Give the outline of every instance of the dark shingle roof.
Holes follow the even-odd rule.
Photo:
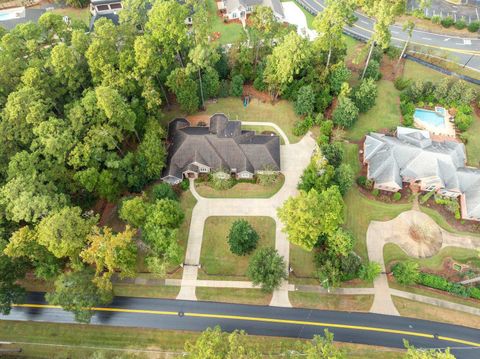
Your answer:
[[[234,169],[238,172],[247,171],[252,173],[267,169],[280,171],[280,141],[278,136],[262,135],[256,135],[254,131],[241,131],[241,121],[229,121],[224,114],[215,114],[210,121],[210,127],[191,127],[186,119],[176,119],[170,123],[168,136],[170,144],[166,167],[163,176],[172,176],[181,179],[184,171],[191,169],[190,165],[195,162],[205,165],[215,170],[223,169],[227,171]]]

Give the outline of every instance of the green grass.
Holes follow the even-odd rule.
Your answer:
[[[269,305],[272,295],[271,293],[266,293],[258,289],[223,288],[218,288],[196,287],[196,293],[197,299],[203,301],[225,302],[229,303],[246,304]]]
[[[313,277],[316,269],[314,261],[314,251],[307,251],[299,246],[290,243],[290,264],[296,276],[292,274],[289,279],[292,283],[313,284],[318,284],[318,281]]]
[[[295,143],[299,141],[301,137],[293,136],[294,123],[301,118],[295,114],[292,103],[284,100],[279,101],[274,104],[261,102],[257,99],[253,99],[247,107],[244,107],[243,103],[240,98],[229,97],[218,99],[218,103],[210,103],[206,104],[206,111],[198,113],[194,115],[212,115],[215,113],[225,113],[230,119],[235,120],[259,122],[272,122],[278,125],[286,134],[291,143]],[[166,124],[176,117],[183,117],[187,115],[176,109],[165,112],[164,120]]]
[[[395,261],[404,261],[409,259],[419,264],[422,270],[441,270],[443,267],[443,263],[446,258],[451,258],[455,261],[464,264],[471,264],[480,269],[480,258],[477,251],[474,250],[456,247],[446,247],[440,250],[440,252],[433,256],[428,258],[422,258],[420,259],[409,257],[397,244],[389,243],[384,246],[383,252],[384,260],[387,268],[389,268],[391,263]]]
[[[474,236],[479,237],[480,233],[470,232],[465,232],[459,231],[452,227],[440,213],[433,209],[425,206],[420,206],[421,211],[425,213],[431,217],[437,224],[445,230],[449,232],[461,235]]]
[[[468,141],[466,145],[467,157],[468,161],[468,165],[478,167],[480,166],[480,119],[474,112],[474,121],[470,128],[468,129],[466,133],[468,137]]]
[[[237,256],[231,253],[227,240],[230,229],[233,222],[238,219],[246,219],[257,232],[260,238],[258,243],[257,248],[268,247],[274,247],[275,239],[275,231],[276,225],[274,220],[269,217],[208,217],[205,223],[200,261],[202,267],[208,275],[200,271],[199,276],[204,279],[220,279],[215,277],[225,278],[232,277],[244,281],[250,255],[242,256]]]
[[[346,195],[344,199],[346,205],[345,216],[346,220],[344,226],[351,231],[355,238],[356,239],[354,247],[355,252],[363,258],[364,260],[368,258],[366,243],[366,234],[369,224],[373,220],[384,221],[391,220],[403,212],[411,209],[411,204],[395,204],[385,203],[368,199],[359,192],[355,185]]]
[[[461,325],[469,327],[480,328],[480,317],[459,311],[445,309],[440,307],[422,303],[415,301],[394,296],[392,296],[393,302],[400,314],[403,316],[416,318],[435,321],[440,321],[457,325]]]
[[[355,175],[359,173],[361,168],[361,164],[359,158],[359,152],[358,145],[354,144],[347,143],[343,143],[344,153],[344,157],[343,162],[349,164],[354,171]]]
[[[179,286],[152,285],[132,284],[114,284],[114,295],[117,296],[140,297],[147,298],[162,298],[175,299],[179,292],[180,288]]]
[[[378,95],[375,106],[367,112],[360,115],[358,120],[353,127],[348,130],[347,134],[348,138],[356,141],[361,139],[369,132],[385,129],[394,128],[400,124],[401,115],[399,105],[399,91],[395,89],[393,82],[382,80],[378,82]]]
[[[179,242],[180,246],[186,250],[188,239],[190,225],[193,208],[196,205],[197,201],[190,191],[186,191],[181,194],[180,200],[180,205],[185,214],[185,218],[183,222],[178,231],[177,238]]]
[[[325,294],[295,291],[296,292],[289,292],[289,298],[293,306],[294,307],[318,309],[331,310],[354,311],[359,311],[368,312],[373,302],[373,295],[347,295]]]
[[[201,196],[208,198],[270,198],[280,190],[284,183],[285,179],[283,175],[280,175],[276,182],[272,185],[268,186],[264,186],[259,184],[243,182],[238,183],[229,189],[223,190],[218,190],[208,185],[208,183],[202,182],[195,183],[197,191]]]
[[[212,33],[220,33],[219,41],[221,45],[239,41],[246,36],[246,35],[241,24],[237,23],[225,23],[221,17],[217,15],[217,6],[215,0],[207,0],[207,8],[209,19],[210,24],[209,28]]]
[[[183,331],[173,331],[137,328],[128,328],[104,326],[31,322],[22,322],[1,320],[0,325],[0,336],[3,341],[13,342],[18,341],[31,344],[22,344],[2,345],[2,348],[21,348],[23,352],[10,355],[2,353],[3,357],[42,358],[62,358],[81,359],[93,357],[94,353],[101,351],[108,358],[118,358],[130,353],[130,357],[140,358],[149,357],[162,359],[181,357],[184,351],[185,343],[195,341],[200,333]],[[297,344],[306,340],[291,338],[249,336],[248,342],[259,348],[261,352],[267,356],[271,354],[278,357],[286,355],[287,351],[297,348]],[[345,343],[335,343],[335,345],[343,349],[348,358],[362,359],[401,358],[402,352],[387,348]]]
[[[71,18],[73,20],[77,20],[81,21],[87,25],[88,26],[90,22],[90,12],[88,7],[79,9],[67,7],[68,8],[59,8],[51,10],[51,12],[62,16],[67,16]]]

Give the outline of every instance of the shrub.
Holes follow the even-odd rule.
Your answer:
[[[321,125],[324,121],[324,117],[323,113],[319,112],[313,119],[313,125]]]
[[[416,283],[418,279],[419,275],[419,267],[418,263],[411,261],[404,261],[406,262],[401,262],[394,265],[392,269],[393,274],[398,283],[402,285],[410,285]]]
[[[272,185],[278,181],[279,175],[277,172],[267,171],[265,171],[265,172],[257,174],[257,180],[260,185],[264,186],[268,186]]]
[[[429,192],[422,196],[419,201],[421,205],[422,204],[423,204],[427,202],[435,192],[435,190],[433,190]]]
[[[293,131],[292,131],[295,136],[304,136],[308,131],[311,127],[310,122],[306,119],[302,121],[296,121],[294,125]]]
[[[397,77],[394,82],[394,85],[397,90],[402,91],[406,89],[409,85],[410,84],[410,80],[402,76],[398,77]]]
[[[351,74],[350,70],[347,67],[345,63],[341,62],[332,66],[329,76],[329,80],[330,90],[332,94],[337,95],[339,94],[343,83],[347,81],[350,78]]]
[[[397,193],[394,193],[392,198],[393,198],[394,201],[399,201],[401,198],[401,193],[399,192],[395,192]]]
[[[467,290],[469,290],[469,293],[470,297],[477,299],[480,299],[480,288],[476,287],[471,287]]]
[[[129,224],[137,228],[143,226],[147,215],[147,209],[148,207],[143,197],[138,196],[128,199],[124,199],[121,203],[119,213],[119,217],[123,220]]]
[[[298,115],[310,115],[314,112],[315,99],[315,95],[312,86],[308,85],[309,86],[304,86],[299,89],[296,100],[294,106],[295,113]]]
[[[329,139],[332,134],[333,126],[333,122],[330,120],[324,120],[320,125],[320,130],[321,134],[327,136]]]
[[[360,269],[362,265],[361,260],[354,252],[350,252],[347,256],[341,257],[340,265],[340,269],[341,273],[340,277],[342,281],[346,281],[358,278]]]
[[[156,185],[155,185],[152,190],[152,196],[154,200],[157,199],[167,199],[178,200],[178,196],[177,195],[173,189],[172,186],[167,183],[161,183]]]
[[[377,96],[377,86],[375,82],[371,77],[362,81],[359,87],[356,88],[354,92],[353,97],[355,104],[360,112],[366,112],[374,106]]]
[[[244,79],[242,75],[234,75],[231,82],[230,93],[231,96],[238,97],[242,96],[243,92],[243,89]]]
[[[442,19],[439,15],[433,15],[431,19],[432,23],[436,24],[440,24]]]
[[[378,188],[374,188],[371,193],[372,193],[373,196],[378,197],[380,193],[379,189]]]
[[[365,187],[367,182],[367,178],[364,176],[361,176],[357,177],[356,181],[359,186]]]
[[[358,119],[359,111],[357,107],[350,98],[346,97],[341,97],[338,105],[333,112],[332,117],[333,122],[338,126],[342,126],[346,128],[350,128]]]
[[[461,30],[467,27],[467,26],[466,22],[462,19],[458,20],[457,20],[454,25],[456,29]]]
[[[229,96],[230,94],[230,82],[227,80],[221,80],[220,83],[218,95],[221,98],[225,98]]]
[[[261,248],[255,252],[250,261],[247,271],[247,275],[254,285],[261,285],[262,290],[266,292],[271,292],[280,286],[282,280],[287,279],[288,277],[284,260],[274,248]]]
[[[256,248],[259,238],[258,234],[248,222],[248,221],[242,219],[240,220],[236,220],[232,225],[228,237],[228,241],[230,248],[231,252],[236,255],[242,256],[250,253]]]
[[[375,80],[376,81],[380,79],[381,77],[380,67],[380,63],[372,58],[369,63],[365,72],[365,74],[364,78],[366,79],[371,78]]]
[[[469,32],[478,32],[480,28],[480,21],[472,21],[471,23],[467,25],[467,28]]]
[[[448,28],[452,26],[455,22],[453,18],[451,17],[446,17],[442,19],[441,22],[440,22],[443,27]]]
[[[344,154],[344,151],[342,146],[341,143],[335,142],[336,143],[322,145],[320,149],[323,155],[327,160],[329,164],[336,168],[339,167],[342,162]]]
[[[230,175],[221,171],[218,171],[210,176],[210,182],[212,187],[218,190],[225,190],[230,188],[234,186],[235,182]]]
[[[359,273],[359,277],[363,280],[370,282],[371,282],[376,279],[381,272],[381,267],[379,263],[375,262],[368,262],[368,263],[361,266]]]

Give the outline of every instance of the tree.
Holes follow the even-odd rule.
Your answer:
[[[167,86],[174,92],[182,110],[188,113],[192,113],[196,111],[199,106],[198,89],[197,83],[192,79],[190,77],[185,70],[186,69],[178,68],[171,72],[167,79]]]
[[[0,313],[4,315],[9,314],[13,303],[19,303],[23,301],[25,297],[25,290],[20,285],[16,284],[17,280],[22,279],[25,275],[28,268],[28,262],[21,259],[13,259],[4,254],[4,250],[6,246],[7,242],[0,238],[0,273],[2,273],[0,280]]]
[[[342,196],[346,194],[353,184],[355,175],[350,165],[345,163],[343,163],[335,170],[335,174],[334,181],[337,185]]]
[[[350,98],[342,96],[339,100],[339,102],[337,106],[333,112],[332,117],[333,122],[338,126],[343,126],[341,127],[349,128],[358,120],[359,110]]]
[[[138,228],[142,227],[144,225],[147,215],[148,206],[145,202],[145,200],[142,196],[139,196],[123,200],[119,212],[119,217],[126,222],[131,225]]]
[[[323,287],[327,289],[331,288],[335,288],[339,286],[341,282],[341,278],[342,274],[339,267],[338,263],[332,258],[327,257],[321,264],[317,266],[316,274],[319,281]]]
[[[339,228],[331,235],[327,236],[326,244],[326,248],[327,252],[330,256],[341,256],[345,257],[352,251],[354,243],[354,238],[352,234],[341,228]]]
[[[334,335],[327,330],[329,329],[324,329],[324,336],[316,335],[314,336],[312,341],[307,342],[304,346],[303,352],[302,356],[298,356],[298,358],[313,359],[344,359],[345,357],[343,351],[335,346],[333,342]]]
[[[214,327],[216,328],[208,328],[198,337],[194,343],[186,342],[185,346],[186,358],[191,359],[260,359],[262,356],[258,349],[250,344],[247,334],[242,331],[236,331],[229,333],[222,332],[219,326]]]
[[[351,75],[351,72],[343,61],[331,66],[331,68],[328,79],[331,91],[335,95],[339,95],[343,83],[347,82]]]
[[[455,359],[454,355],[450,353],[450,348],[448,348],[444,351],[437,349],[416,349],[414,346],[410,345],[408,341],[404,339],[403,341],[404,345],[407,350],[407,352],[404,358],[407,359]]]
[[[335,142],[331,144],[330,143],[322,144],[320,148],[321,150],[322,155],[325,157],[329,164],[336,168],[339,168],[343,160],[344,152],[342,145],[338,142]]]
[[[160,226],[170,228],[178,228],[182,222],[184,218],[184,214],[178,202],[174,200],[168,199],[160,199],[155,201],[153,205],[150,206],[147,217],[145,225],[145,230],[148,226],[153,225]]]
[[[335,171],[334,167],[328,164],[323,164],[320,166],[313,161],[307,167],[302,175],[300,182],[298,186],[298,189],[308,192],[313,188],[318,192],[320,192],[326,189],[331,185],[335,175]]]
[[[403,261],[405,262],[400,262],[394,265],[392,269],[393,274],[395,278],[398,283],[405,286],[413,284],[418,280],[419,274],[419,267],[418,263],[411,261]]]
[[[261,248],[255,252],[250,260],[247,271],[247,275],[254,285],[260,285],[262,290],[266,292],[271,292],[276,289],[281,285],[282,280],[286,280],[288,277],[286,270],[286,265],[284,260],[274,248],[269,247],[265,248]]]
[[[128,24],[134,28],[138,27],[143,30],[148,19],[149,3],[145,1],[141,0],[123,0],[122,3],[122,11],[119,12],[119,16],[120,24]]]
[[[284,37],[281,43],[274,48],[272,54],[267,57],[267,61],[264,73],[264,80],[272,94],[273,101],[275,100],[282,94],[286,87],[294,80],[294,76],[300,73],[301,69],[308,63],[312,56],[312,52],[308,40],[304,39],[294,31],[292,31]]]
[[[300,246],[306,250],[311,251],[318,239],[322,235],[333,235],[336,231],[339,225],[343,223],[343,211],[344,205],[343,200],[337,186],[333,186],[320,193],[313,189],[307,193],[303,191],[296,197],[290,197],[278,211],[278,215],[285,226],[284,230],[288,235],[289,241]]]
[[[294,107],[296,114],[301,115],[312,115],[314,110],[315,100],[315,95],[313,89],[311,85],[307,85],[300,88],[298,92]]]
[[[230,94],[231,96],[238,97],[242,96],[243,92],[243,88],[244,80],[243,76],[239,74],[233,76],[231,83]]]
[[[371,261],[367,262],[367,263],[362,265],[359,272],[359,277],[363,280],[368,282],[372,282],[380,275],[381,271],[381,267],[379,263]]]
[[[373,78],[365,78],[361,83],[359,87],[355,89],[353,96],[353,100],[359,111],[362,113],[366,112],[374,106],[377,96],[377,86]]]
[[[163,182],[154,186],[152,190],[152,195],[154,199],[169,199],[178,201],[178,196],[173,189],[173,188],[170,184]]]
[[[88,247],[83,250],[80,255],[83,260],[88,264],[95,265],[96,271],[93,281],[101,290],[112,291],[112,285],[110,281],[112,275],[118,270],[121,278],[126,277],[134,277],[136,272],[136,263],[137,247],[133,241],[136,231],[127,226],[124,232],[113,234],[111,229],[107,227],[99,228],[96,226],[92,234],[87,237]]]
[[[94,313],[92,308],[102,305],[108,304],[112,298],[112,293],[98,288],[92,281],[95,273],[89,269],[84,269],[80,271],[63,273],[55,280],[55,289],[52,293],[47,293],[45,297],[49,304],[54,305],[59,305],[65,310],[74,313],[76,322],[89,323]]]
[[[73,268],[82,268],[80,261],[79,254],[85,245],[87,236],[91,231],[98,220],[98,216],[86,217],[82,215],[82,210],[78,207],[65,207],[60,210],[49,215],[41,220],[37,227],[37,237],[38,243],[46,247],[55,257],[60,258],[68,257]]]
[[[137,170],[141,179],[138,184],[141,187],[148,182],[161,176],[162,171],[165,166],[165,163],[167,155],[165,145],[163,140],[165,137],[165,132],[158,121],[151,119],[145,124],[145,133],[142,140],[139,145],[136,154],[136,159],[138,166]]]
[[[251,253],[256,247],[259,239],[259,235],[257,233],[249,223],[248,221],[242,219],[240,220],[236,220],[232,225],[228,237],[228,242],[230,247],[230,251],[234,254],[239,255],[245,255]]]

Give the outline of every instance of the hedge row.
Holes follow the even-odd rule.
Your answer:
[[[461,284],[451,282],[440,276],[427,273],[420,273],[417,282],[418,284],[432,288],[441,290],[446,291],[453,294],[464,297],[470,297],[476,299],[480,299],[480,288],[474,287],[467,287]]]

